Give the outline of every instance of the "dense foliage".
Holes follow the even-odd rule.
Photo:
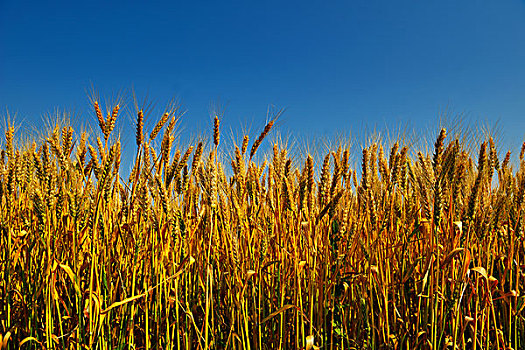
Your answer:
[[[391,349],[500,349],[525,347],[524,297],[522,287],[524,260],[523,232],[525,183],[525,163],[522,152],[517,170],[510,165],[510,152],[500,161],[492,138],[478,145],[475,160],[458,139],[449,139],[442,129],[430,155],[399,142],[388,146],[375,142],[362,150],[362,169],[351,169],[349,149],[338,147],[319,160],[307,154],[290,158],[286,149],[276,143],[264,162],[254,162],[254,155],[274,124],[272,119],[252,144],[248,135],[230,150],[220,148],[219,117],[215,118],[213,140],[173,150],[177,110],[165,113],[148,136],[144,136],[144,113],[137,112],[135,164],[128,179],[120,178],[121,143],[112,133],[119,110],[118,105],[105,116],[96,102],[95,109],[101,131],[100,136],[76,135],[70,126],[56,126],[45,139],[18,145],[12,124],[8,126],[0,161],[0,342],[7,349],[191,349],[224,348],[247,349]],[[232,159],[223,162],[228,151]]]

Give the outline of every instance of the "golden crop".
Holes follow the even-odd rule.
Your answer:
[[[94,106],[102,138],[75,134],[71,126],[56,127],[45,140],[15,146],[13,126],[8,125],[0,161],[0,349],[60,349],[404,349],[519,349],[525,347],[524,299],[522,285],[524,262],[523,202],[525,194],[525,162],[522,150],[517,171],[510,166],[510,152],[500,163],[492,138],[478,145],[479,155],[474,160],[459,139],[449,139],[442,129],[430,154],[396,141],[387,151],[379,141],[363,149],[361,170],[351,169],[349,148],[332,149],[318,164],[311,154],[293,158],[278,144],[273,145],[273,154],[260,164],[253,158],[275,122],[273,117],[249,149],[248,134],[232,150],[229,165],[220,160],[220,117],[215,117],[212,143],[198,143],[174,150],[174,129],[178,119],[175,111],[167,111],[146,137],[142,110],[137,113],[135,163],[128,179],[120,178],[121,143],[112,133],[120,109],[117,104],[105,118],[97,102]],[[162,138],[157,150],[154,141],[159,134]]]

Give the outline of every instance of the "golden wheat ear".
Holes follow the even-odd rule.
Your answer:
[[[107,133],[106,132],[106,124],[101,110],[99,105],[98,101],[95,101],[94,104],[95,111],[99,126],[103,134]]]
[[[169,112],[165,112],[154,127],[151,133],[150,134],[150,138],[149,136],[150,141],[153,141],[156,137],[162,128],[169,118],[170,114]]]
[[[249,160],[251,161],[257,150],[261,144],[264,139],[270,131],[274,124],[275,120],[276,119],[272,120],[267,124],[262,132],[256,140],[252,146],[250,153]]]
[[[217,115],[215,115],[214,122],[213,138],[215,147],[218,147],[220,139],[220,132],[219,128],[220,124],[220,121]]]
[[[144,115],[142,110],[139,110],[138,115],[137,113],[136,133],[136,143],[139,149],[144,140],[143,128],[144,126]]]

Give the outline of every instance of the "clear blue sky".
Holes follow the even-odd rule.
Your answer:
[[[513,146],[519,146],[525,135],[525,2],[516,0],[478,1],[443,0],[437,1],[168,1],[164,2],[28,1],[0,0],[0,108],[17,114],[17,121],[41,126],[41,116],[57,107],[75,112],[94,121],[94,116],[88,103],[88,92],[92,83],[103,97],[110,97],[119,91],[135,89],[139,98],[163,106],[173,97],[178,97],[188,112],[182,125],[191,132],[211,127],[210,104],[219,100],[227,107],[222,126],[239,131],[242,126],[250,126],[255,134],[264,125],[266,109],[269,104],[288,109],[279,124],[284,131],[293,130],[295,134],[332,135],[340,132],[385,125],[388,120],[423,128],[434,125],[441,110],[447,109],[453,113],[465,113],[473,123],[499,121],[506,140]],[[122,129],[132,132],[131,125],[122,125]]]

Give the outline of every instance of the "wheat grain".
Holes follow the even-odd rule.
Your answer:
[[[101,110],[99,105],[97,101],[95,101],[94,104],[95,111],[99,126],[101,130],[104,135],[106,134],[106,124]]]
[[[215,115],[214,122],[214,127],[213,138],[215,146],[216,147],[218,147],[220,139],[220,131],[219,129],[220,123],[219,119],[217,115]]]
[[[144,140],[143,128],[144,126],[144,115],[142,110],[139,110],[138,115],[137,113],[136,133],[136,143],[138,147],[140,147]]]
[[[275,120],[276,119],[272,120],[267,124],[262,132],[256,140],[252,146],[250,153],[249,159],[251,161],[257,150],[264,139],[270,131],[272,128],[275,121]]]
[[[154,127],[151,133],[150,134],[150,138],[149,136],[150,141],[154,140],[164,125],[168,120],[171,113],[165,112],[160,119]]]

